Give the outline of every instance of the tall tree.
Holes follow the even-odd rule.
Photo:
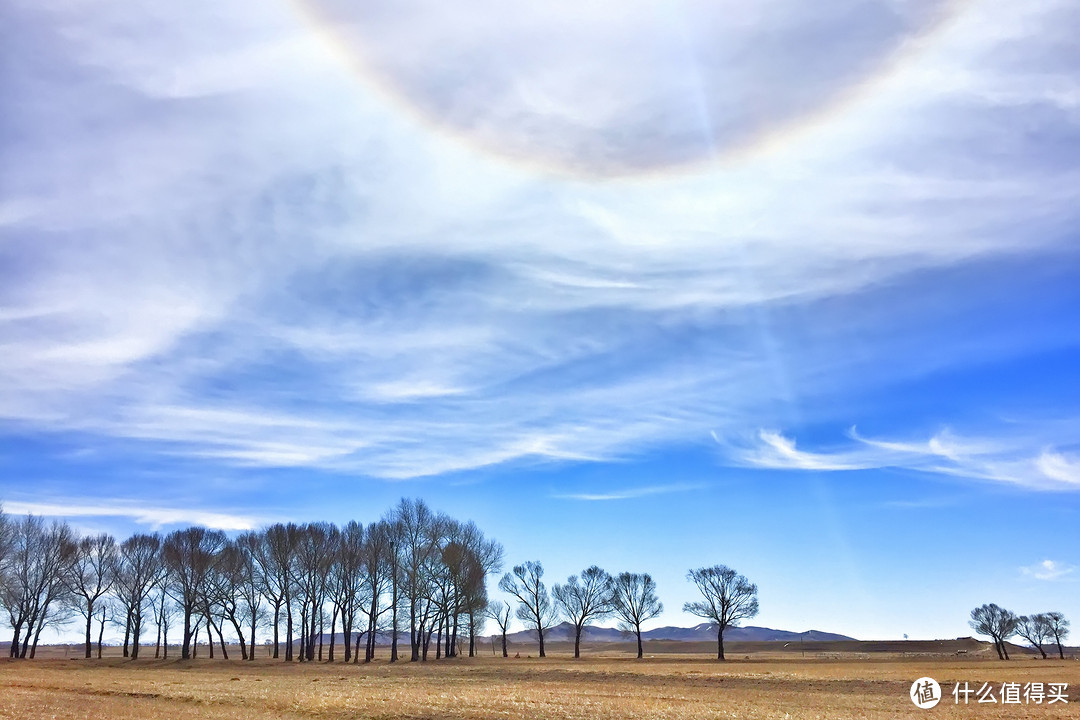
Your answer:
[[[273,627],[274,641],[273,658],[279,658],[280,639],[279,635],[280,609],[284,607],[286,615],[286,634],[284,660],[290,662],[293,658],[293,598],[295,587],[293,580],[293,569],[296,562],[296,547],[298,542],[299,526],[291,523],[287,524],[276,523],[265,530],[257,558],[264,581],[264,590],[274,607]]]
[[[566,584],[554,584],[552,593],[558,612],[573,624],[574,630],[574,659],[580,658],[580,641],[585,626],[590,619],[598,619],[609,616],[612,611],[612,580],[609,574],[594,564],[581,573],[580,582],[577,576],[569,576]]]
[[[239,534],[234,543],[239,556],[239,583],[238,590],[241,607],[240,615],[247,623],[247,628],[250,632],[248,661],[253,661],[255,657],[256,630],[264,616],[263,607],[264,596],[263,592],[264,582],[261,565],[256,558],[261,545],[261,534],[253,531]]]
[[[138,533],[120,543],[116,573],[115,592],[125,612],[125,625],[131,632],[132,637],[131,652],[132,659],[138,659],[143,621],[146,606],[153,590],[163,582],[163,565],[161,551],[161,537],[157,533],[149,534]]]
[[[978,633],[991,637],[1000,660],[1009,660],[1006,641],[1017,632],[1018,620],[1016,614],[992,603],[983,605],[972,610],[969,625]]]
[[[8,613],[13,635],[9,653],[12,658],[34,657],[41,632],[46,626],[65,619],[61,602],[67,592],[68,574],[75,559],[77,547],[76,537],[67,524],[55,521],[47,527],[42,517],[29,515],[11,525],[11,548],[3,583],[0,587],[0,603]]]
[[[196,526],[172,532],[166,538],[162,547],[162,558],[169,570],[171,581],[171,592],[181,609],[184,631],[181,649],[181,660],[192,658],[192,617],[203,613],[209,575],[220,551],[226,544],[227,538],[223,532],[209,530],[203,527]],[[213,639],[207,627],[211,650],[213,645]]]
[[[512,609],[510,605],[498,600],[491,600],[487,605],[485,609],[486,615],[495,621],[500,631],[502,654],[504,658],[508,657],[507,637]]]
[[[351,660],[352,650],[351,635],[357,619],[358,609],[365,603],[364,549],[366,538],[363,525],[355,521],[350,521],[341,528],[334,566],[332,601],[335,616],[340,615],[344,642],[344,660],[347,664]],[[335,658],[333,621],[331,627],[331,645],[328,659],[332,662]]]
[[[663,611],[663,605],[656,593],[656,584],[649,574],[623,572],[612,579],[612,604],[613,612],[618,619],[622,630],[635,633],[637,641],[637,659],[643,658],[643,648],[641,624],[660,615]]]
[[[1044,613],[1047,621],[1049,630],[1054,639],[1059,651],[1060,659],[1065,659],[1062,641],[1068,637],[1070,629],[1070,624],[1069,620],[1065,618],[1064,614],[1058,611]]]
[[[364,597],[369,605],[365,608],[360,606],[367,618],[366,640],[364,662],[370,662],[374,657],[375,645],[381,617],[396,607],[396,554],[394,546],[394,527],[385,519],[369,526],[362,549]],[[383,600],[387,593],[391,594],[392,602],[384,605]],[[359,660],[358,644],[354,662]],[[396,634],[396,610],[393,629]]]
[[[98,601],[110,591],[115,581],[119,554],[115,539],[110,534],[102,533],[95,536],[84,537],[78,543],[74,561],[70,572],[67,577],[67,586],[74,601],[72,607],[85,618],[84,655],[86,659],[92,658],[92,625]]]
[[[469,657],[475,656],[475,638],[480,630],[488,601],[487,586],[487,576],[500,572],[503,566],[504,550],[502,545],[493,539],[486,538],[483,532],[470,520],[462,526],[461,541],[466,551],[456,582],[461,596],[461,606],[467,616],[470,633]]]
[[[758,612],[757,586],[729,567],[722,565],[689,570],[686,578],[693,582],[703,597],[703,601],[685,603],[683,608],[685,612],[710,620],[717,628],[718,660],[725,660],[723,638],[727,627],[736,627],[741,620],[754,617]]]
[[[511,572],[506,573],[500,581],[499,588],[508,594],[512,595],[520,602],[515,614],[527,626],[537,631],[540,658],[546,657],[544,634],[554,621],[556,614],[546,587],[542,580],[545,571],[539,561],[528,561],[522,565],[514,566]]]
[[[435,550],[430,532],[436,517],[423,500],[402,498],[392,513],[393,521],[398,528],[399,543],[398,548],[402,589],[408,608],[410,627],[411,662],[420,660],[422,633],[421,623],[424,600],[429,597],[431,577],[426,568]]]
[[[1018,635],[1032,644],[1040,653],[1042,658],[1046,660],[1047,654],[1043,646],[1046,640],[1051,635],[1048,618],[1043,614],[1020,616],[1017,621],[1016,631]]]

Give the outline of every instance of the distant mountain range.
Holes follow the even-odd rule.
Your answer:
[[[729,628],[725,633],[725,641],[742,642],[781,641],[786,642],[811,641],[854,641],[854,637],[814,630],[796,632],[753,626]],[[658,640],[696,642],[716,640],[716,624],[704,623],[689,628],[668,626],[642,632],[642,640]],[[626,633],[614,628],[599,627],[587,625],[583,631],[582,640],[586,642],[625,642],[633,639],[633,633]],[[574,628],[570,622],[564,622],[549,629],[545,634],[545,641],[572,641]],[[509,634],[508,641],[521,643],[536,641],[537,635],[533,629]]]
[[[813,630],[806,631],[802,633],[752,626],[727,629],[724,641],[744,642],[780,641],[784,642],[815,641],[852,641],[856,639],[844,635]],[[716,642],[716,625],[708,623],[703,623],[689,628],[668,626],[642,632],[644,641]],[[583,632],[582,642],[631,642],[634,638],[633,633],[625,633],[617,629],[587,625]],[[573,641],[573,625],[567,621],[547,629],[544,640],[549,642]],[[530,644],[538,641],[535,630],[526,630],[508,634],[508,641],[512,643]],[[378,632],[376,639],[379,646],[391,645],[391,637],[389,632]],[[399,645],[409,644],[409,633],[407,627],[399,636]],[[488,634],[484,641],[498,640],[499,636]],[[336,633],[336,642],[339,646],[343,642],[341,633]],[[327,645],[330,641],[330,634],[323,634],[322,639]]]

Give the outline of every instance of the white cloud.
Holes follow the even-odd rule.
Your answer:
[[[1033,565],[1020,568],[1022,574],[1039,580],[1048,581],[1058,580],[1068,576],[1075,572],[1076,566],[1048,559]]]
[[[135,522],[158,530],[164,526],[193,524],[221,530],[248,530],[258,528],[264,522],[252,516],[215,512],[189,508],[175,508],[144,506],[136,502],[116,500],[101,500],[85,501],[75,499],[51,502],[4,501],[4,511],[10,514],[30,514],[71,518],[103,517],[116,518],[129,518]]]
[[[631,499],[666,494],[692,491],[702,489],[706,487],[704,483],[675,483],[670,484],[630,488],[600,493],[574,493],[556,494],[551,497],[559,499],[566,499],[584,501],[607,501]]]
[[[742,158],[680,174],[595,183],[570,181],[489,158],[387,105],[326,37],[276,4],[188,2],[182,8],[97,0],[76,5],[15,2],[10,15],[14,47],[3,78],[12,102],[4,119],[21,140],[8,154],[0,219],[0,418],[6,427],[136,441],[141,449],[250,467],[313,467],[396,479],[450,473],[504,462],[623,458],[661,444],[706,442],[710,428],[726,438],[745,427],[781,427],[806,394],[827,397],[857,377],[870,384],[1013,352],[1011,339],[920,336],[920,327],[943,309],[916,296],[874,313],[829,317],[836,303],[922,270],[1067,246],[1060,229],[1076,227],[1080,178],[1067,157],[1070,121],[1055,115],[1034,132],[1014,133],[1015,120],[993,113],[1025,104],[1071,109],[1078,87],[1073,54],[1051,52],[1067,3],[974,4],[923,48],[834,112],[817,115],[789,93],[775,101],[788,120],[815,115],[816,121]],[[529,94],[502,93],[475,130],[510,148],[533,131],[557,164],[576,157],[602,171],[677,161],[695,139],[620,136],[621,96],[559,83],[534,37],[514,60],[528,79]],[[859,437],[851,448],[814,452],[773,431],[748,450],[747,464],[814,469],[899,466],[1059,487],[1076,485],[1076,460],[1051,440],[1035,438],[1029,456],[973,449],[944,434],[921,447],[891,447]],[[412,27],[393,14],[376,50],[410,48],[402,63],[422,62],[435,45],[394,42],[400,33],[437,37],[480,22],[465,44],[490,41],[505,7],[478,16],[424,2],[432,12]],[[908,4],[894,27],[874,26],[888,48],[915,38],[942,3]],[[645,96],[676,108],[687,77],[680,66],[669,75],[643,75]],[[608,71],[632,79],[673,36],[666,25],[643,53]],[[659,5],[639,4],[611,32],[641,39]],[[766,15],[742,7],[749,33],[733,47],[751,48],[762,73],[770,59],[749,45],[769,29]],[[707,31],[726,7],[689,4],[691,33]],[[490,88],[458,82],[422,90],[484,102]],[[754,119],[738,114],[712,134],[733,148]],[[713,112],[740,110],[754,83],[740,82],[734,95],[715,94]],[[529,24],[562,33],[556,13],[586,9],[529,8]],[[1038,137],[1061,137],[1060,164],[1042,162]],[[576,26],[596,33],[609,25],[603,2]],[[647,101],[627,121],[640,128],[672,114],[649,116]],[[819,52],[817,40],[794,47],[789,63]],[[804,87],[840,92],[840,74]],[[1028,341],[1037,348],[1062,342],[1051,330]],[[602,59],[620,48],[614,34],[596,48]],[[858,60],[878,51],[851,45],[840,55]],[[567,64],[593,52],[581,36]],[[544,114],[546,125],[517,123],[523,112]],[[805,14],[803,5],[777,0],[768,6]],[[885,4],[859,0],[852,9],[878,12]],[[834,29],[848,20],[835,8],[825,18]],[[573,124],[572,134],[551,133],[554,122]],[[605,67],[589,65],[583,78],[604,76]],[[421,78],[413,65],[386,70]]]
[[[1080,491],[1079,465],[1061,453],[1034,449],[1035,441],[1018,432],[998,438],[963,438],[946,429],[923,441],[901,441],[866,438],[853,427],[849,433],[850,441],[844,449],[834,449],[827,452],[810,452],[797,449],[794,440],[774,431],[760,430],[757,443],[746,446],[731,446],[714,432],[714,440],[728,448],[729,459],[743,466],[773,469],[836,471],[895,468],[1003,483],[1037,490]],[[1053,434],[1054,428],[1048,428],[1037,434],[1041,439]],[[1061,442],[1072,442],[1065,434]]]

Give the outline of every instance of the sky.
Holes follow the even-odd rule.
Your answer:
[[[0,13],[0,497],[7,512],[63,516],[83,532],[167,531],[192,522],[234,531],[280,521],[375,521],[403,495],[471,520],[504,544],[508,564],[541,559],[550,585],[590,565],[652,573],[667,611],[652,626],[697,624],[680,606],[694,597],[687,569],[725,563],[758,584],[761,613],[752,624],[874,638],[969,636],[968,611],[990,601],[1024,614],[1059,609],[1080,623],[1080,54],[1080,6],[1068,0],[838,0],[825,6],[789,0],[504,3],[493,0],[197,0],[176,4],[88,0],[8,0]]]

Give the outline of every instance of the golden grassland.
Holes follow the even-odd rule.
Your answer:
[[[547,659],[522,658],[478,657],[390,665],[382,657],[372,664],[285,663],[264,658],[251,662],[198,659],[186,662],[108,657],[102,660],[65,659],[53,648],[34,661],[0,661],[0,718],[310,718],[451,718],[455,719],[534,718],[600,719],[613,718],[877,718],[884,717],[1055,718],[1080,716],[1080,661],[1032,660],[1029,655],[1007,663],[989,659],[983,651],[958,656],[951,648],[914,644],[859,653],[855,644],[833,653],[762,644],[732,647],[731,659],[721,664],[703,653],[660,653],[666,647],[653,645],[651,656],[638,662],[621,646],[590,647],[588,657],[574,661],[563,643],[555,643]],[[973,688],[984,682],[1068,682],[1069,705],[955,705],[949,692],[957,681],[967,681]],[[946,696],[937,708],[919,711],[908,698],[911,681],[925,675],[939,680]]]

